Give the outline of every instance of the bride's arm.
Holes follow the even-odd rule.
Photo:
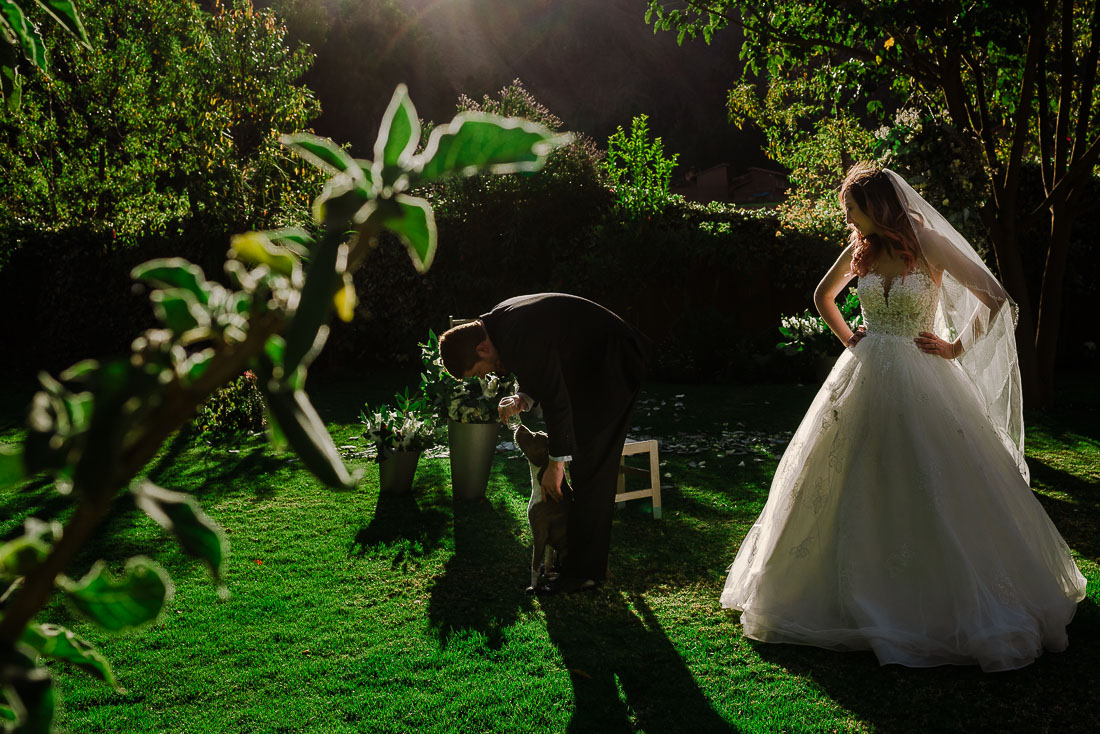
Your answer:
[[[836,298],[855,275],[851,271],[851,246],[847,246],[815,289],[814,300],[818,312],[838,339],[847,346],[852,346],[862,338],[863,331],[853,332],[845,321],[835,301]]]
[[[965,324],[955,325],[959,332],[954,342],[950,344],[952,357],[961,356],[967,346],[983,334],[1009,300],[1008,294],[1000,283],[981,266],[964,255],[942,235],[934,231],[925,229],[920,232],[921,247],[930,265],[942,272],[947,272],[973,295],[979,303]]]

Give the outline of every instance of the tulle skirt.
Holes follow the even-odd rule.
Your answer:
[[[984,414],[973,388],[955,363],[918,351],[911,338],[870,334],[840,357],[796,432],[779,465],[764,510],[744,540],[730,569],[720,602],[739,611],[746,636],[760,641],[798,643],[840,650],[871,649],[881,662],[918,667],[946,664],[978,664],[987,672],[1027,666],[1045,649],[1059,652],[1067,646],[1066,628],[1086,587],[1067,547]]]

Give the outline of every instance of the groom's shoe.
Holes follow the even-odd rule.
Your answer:
[[[598,583],[591,579],[584,579],[562,575],[545,585],[538,588],[535,592],[540,595],[565,595],[595,589]]]

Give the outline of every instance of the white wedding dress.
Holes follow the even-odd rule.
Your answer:
[[[720,599],[724,607],[740,610],[745,636],[762,641],[796,643],[841,650],[871,649],[881,662],[919,667],[946,664],[979,664],[987,672],[1029,665],[1044,649],[1059,651],[1067,646],[1066,628],[1085,592],[1085,582],[1062,539],[995,430],[972,383],[955,362],[921,352],[912,341],[919,331],[932,331],[940,289],[927,273],[917,269],[889,284],[873,271],[857,282],[867,335],[841,356],[797,430],[778,467],[765,508],[739,548]]]

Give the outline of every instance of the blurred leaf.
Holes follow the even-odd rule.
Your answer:
[[[104,562],[98,561],[78,583],[63,577],[58,578],[58,584],[74,607],[89,619],[108,631],[119,631],[141,626],[156,619],[170,593],[170,580],[162,568],[148,558],[136,557],[128,562],[123,577],[117,580],[107,571]]]
[[[357,303],[357,296],[352,277],[350,273],[344,273],[342,286],[337,292],[334,298],[334,306],[337,316],[346,323],[353,320]]]
[[[382,120],[374,149],[375,161],[381,161],[384,167],[390,167],[402,165],[404,161],[414,153],[420,137],[420,126],[415,109],[408,95],[407,87],[402,83],[396,89]]]
[[[167,258],[148,261],[132,269],[131,277],[137,280],[143,280],[162,288],[179,288],[191,292],[200,303],[207,304],[209,297],[203,272],[201,268],[182,258]]]
[[[65,465],[69,447],[70,424],[67,411],[62,400],[56,396],[44,391],[39,391],[33,396],[27,419],[27,432],[23,447],[24,470],[27,476],[33,476],[44,471],[55,470]]]
[[[68,663],[107,683],[117,690],[120,688],[109,664],[105,657],[92,645],[64,627],[51,624],[30,624],[24,631],[20,642],[32,648],[40,655]]]
[[[14,645],[0,642],[0,693],[5,695],[16,724],[7,730],[15,734],[49,734],[55,708],[55,695],[48,671],[44,668],[37,666],[33,657],[34,651],[23,644]]]
[[[17,446],[0,444],[0,490],[4,490],[22,483],[26,478],[23,460],[23,451]]]
[[[91,46],[89,40],[74,3],[67,0],[38,0],[38,4],[72,35],[79,40],[84,47],[90,50]]]
[[[252,264],[265,264],[274,272],[290,278],[300,266],[298,258],[285,247],[273,243],[264,232],[249,232],[231,237],[231,248],[228,256]]]
[[[29,517],[24,523],[24,533],[0,545],[0,577],[13,578],[27,575],[49,555],[53,545],[60,536],[60,526]]]
[[[159,321],[170,330],[177,334],[181,334],[197,328],[208,328],[210,324],[210,316],[190,291],[179,288],[171,288],[153,291],[150,296],[154,311]]]
[[[264,390],[265,399],[272,422],[283,435],[290,447],[301,459],[306,468],[330,488],[348,490],[354,489],[359,483],[361,471],[351,476],[344,465],[330,435],[304,391],[300,390],[277,392],[269,392]]]
[[[285,374],[291,374],[303,365],[308,365],[320,348],[321,330],[328,320],[337,288],[340,287],[347,260],[347,245],[343,242],[344,236],[343,230],[329,229],[315,247],[295,313],[285,331],[286,347],[282,366]]]
[[[207,348],[191,354],[179,369],[181,376],[185,378],[187,382],[193,383],[199,379],[206,371],[210,365],[215,354],[215,350],[211,348]]]
[[[509,173],[538,170],[542,167],[548,154],[555,148],[569,142],[569,136],[554,136],[546,127],[523,120],[471,112],[457,115],[452,122],[433,130],[423,153],[416,158],[418,178],[416,184],[422,184],[450,175],[466,176],[481,172],[496,173]]]
[[[95,373],[99,366],[98,361],[91,359],[85,359],[71,366],[60,374],[61,379],[69,382],[84,381]]]
[[[5,43],[0,43],[0,94],[4,97],[8,111],[14,113],[18,111],[21,105],[22,78],[18,70],[18,57],[12,46]]]
[[[350,155],[338,145],[330,139],[306,133],[291,134],[280,137],[282,143],[293,150],[313,165],[330,173],[346,173],[358,182],[362,182],[365,177],[360,167]]]
[[[23,50],[24,57],[34,65],[43,70],[46,69],[45,45],[37,31],[29,21],[19,6],[7,0],[0,0],[0,28],[15,36]]]
[[[396,195],[395,200],[400,208],[402,216],[385,220],[385,226],[400,236],[418,273],[424,273],[430,268],[437,249],[437,231],[433,211],[429,202],[423,199],[404,195]]]
[[[196,499],[190,495],[164,489],[144,479],[134,492],[137,505],[163,528],[173,533],[186,553],[202,560],[207,564],[216,581],[220,581],[225,559],[228,553],[228,543],[221,528],[203,512]]]
[[[313,237],[303,229],[295,227],[289,227],[277,230],[271,230],[264,232],[273,243],[285,247],[300,257],[307,255],[314,242]]]

